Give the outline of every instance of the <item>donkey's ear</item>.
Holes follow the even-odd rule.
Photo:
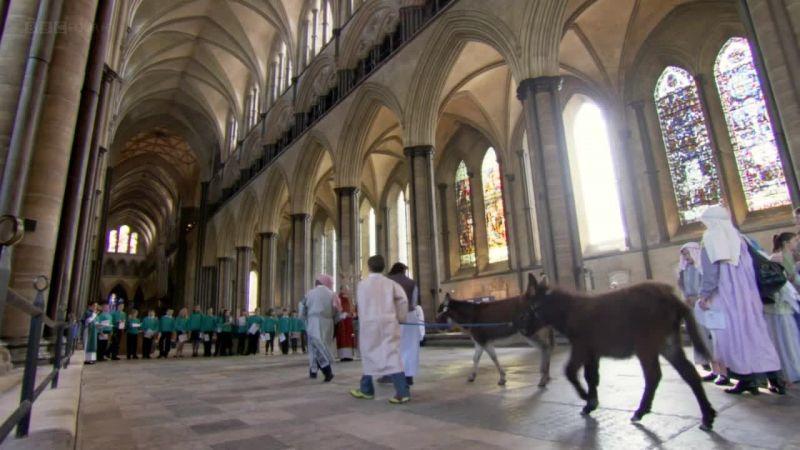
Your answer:
[[[535,276],[531,273],[529,273],[528,276],[528,284],[527,293],[534,296],[538,288],[538,283]]]
[[[547,274],[542,274],[539,284],[540,288],[545,290],[549,289],[549,278]]]

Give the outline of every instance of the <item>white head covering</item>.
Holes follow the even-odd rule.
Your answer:
[[[738,265],[741,248],[741,235],[731,222],[730,215],[727,209],[721,206],[711,206],[702,213],[700,220],[707,228],[702,239],[702,245],[708,255],[710,262],[727,261],[735,266]]]
[[[699,243],[695,242],[688,242],[681,247],[680,251],[687,250],[693,262],[694,267],[702,274],[701,253],[701,247]],[[684,270],[689,266],[689,262],[681,251],[679,265],[680,272]]]

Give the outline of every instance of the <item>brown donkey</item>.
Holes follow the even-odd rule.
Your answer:
[[[544,387],[550,381],[549,368],[554,342],[552,329],[544,325],[532,314],[524,295],[487,303],[476,303],[453,299],[447,294],[437,313],[437,321],[442,322],[449,318],[465,328],[476,346],[473,361],[473,370],[467,380],[471,382],[476,379],[479,361],[484,350],[489,354],[500,375],[499,385],[506,385],[506,374],[499,362],[493,344],[496,340],[510,337],[519,333],[529,344],[538,346],[542,353],[540,365],[540,380],[537,386]],[[485,324],[499,324],[495,326],[482,326]]]
[[[669,361],[692,390],[699,404],[702,414],[701,430],[711,430],[716,413],[707,398],[697,371],[685,356],[680,339],[680,323],[684,321],[694,347],[706,357],[709,353],[702,340],[691,311],[675,294],[673,287],[662,283],[648,282],[603,294],[591,296],[549,287],[545,277],[539,283],[534,276],[529,274],[529,285],[526,293],[530,308],[536,317],[568,337],[573,347],[566,368],[566,376],[581,398],[587,402],[581,413],[587,415],[598,407],[597,387],[599,382],[599,357],[626,358],[636,354],[643,369],[645,380],[645,389],[639,406],[631,420],[638,421],[650,411],[655,392],[661,377],[659,354]],[[588,394],[578,379],[577,371],[584,367],[584,377],[588,385]]]

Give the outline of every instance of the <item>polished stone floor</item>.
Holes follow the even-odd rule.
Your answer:
[[[360,362],[335,364],[336,379],[328,385],[307,378],[305,355],[198,358],[104,363],[84,368],[76,448],[121,450],[137,448],[216,449],[361,449],[626,448],[800,448],[800,390],[795,386],[786,397],[769,394],[765,389],[759,397],[728,395],[714,385],[705,385],[719,416],[713,434],[698,430],[699,410],[689,390],[670,366],[663,365],[664,377],[655,399],[653,412],[637,425],[628,420],[637,405],[643,384],[637,360],[601,362],[600,408],[589,419],[579,416],[581,403],[561,373],[568,347],[559,347],[553,366],[555,378],[547,389],[538,389],[538,353],[526,348],[498,348],[500,359],[509,372],[506,387],[497,386],[497,374],[485,354],[476,383],[465,382],[471,365],[472,349],[429,347],[423,349],[421,374],[412,390],[412,402],[402,406],[389,405],[390,387],[379,385],[376,400],[356,400],[347,394],[360,377]]]

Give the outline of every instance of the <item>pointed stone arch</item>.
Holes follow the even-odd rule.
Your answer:
[[[315,198],[315,192],[318,185],[318,178],[324,173],[323,164],[327,158],[336,174],[336,160],[333,156],[330,145],[325,135],[315,129],[308,133],[300,147],[300,159],[296,162],[293,174],[293,184],[291,190],[291,213],[311,213]]]

